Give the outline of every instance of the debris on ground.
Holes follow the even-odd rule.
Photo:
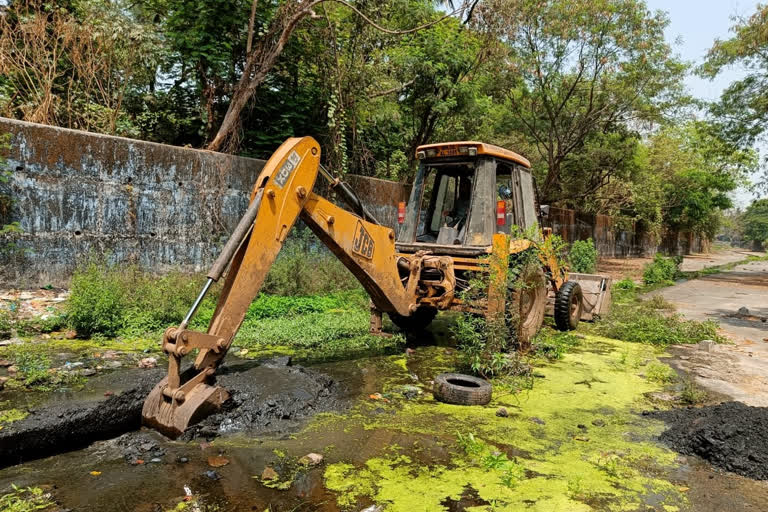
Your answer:
[[[142,358],[139,362],[138,366],[141,368],[152,368],[156,367],[157,363],[157,359],[154,357],[145,357],[147,358]]]
[[[270,467],[266,467],[263,471],[261,477],[262,480],[270,481],[279,479],[279,475],[278,474],[274,469]]]
[[[222,456],[212,456],[207,459],[208,466],[212,467],[217,468],[225,466],[231,462],[226,457]]]
[[[319,464],[323,461],[323,455],[316,453],[310,453],[300,458],[298,462],[303,465],[308,466],[315,466]]]
[[[683,408],[651,413],[651,415],[665,421],[670,428],[659,437],[662,441],[680,453],[699,456],[719,468],[744,476],[760,480],[768,480],[768,445],[765,441],[768,437],[768,408],[748,406],[740,402],[727,402],[712,406]]]

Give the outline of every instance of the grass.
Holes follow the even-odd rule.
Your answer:
[[[612,293],[613,299],[612,310],[608,317],[588,326],[587,329],[592,333],[615,339],[649,344],[663,347],[672,344],[687,344],[709,339],[721,343],[725,341],[724,337],[718,333],[718,323],[711,320],[702,322],[686,319],[682,316],[673,312],[674,306],[659,296],[654,296],[649,299],[644,299],[640,296],[646,289],[630,285],[623,280],[616,283]]]
[[[0,496],[0,510],[7,512],[30,512],[50,509],[56,504],[51,498],[50,494],[46,493],[41,489],[37,487],[29,487],[23,488],[12,485],[12,492]]]

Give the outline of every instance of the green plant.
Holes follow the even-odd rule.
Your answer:
[[[531,355],[543,357],[549,360],[556,360],[561,359],[563,355],[573,348],[581,344],[581,337],[570,332],[560,332],[550,328],[542,328],[532,341],[531,351]]]
[[[483,452],[485,448],[485,443],[475,437],[473,433],[469,433],[465,435],[457,431],[456,437],[458,446],[464,451],[466,455],[472,456],[476,456]]]
[[[705,402],[708,398],[708,393],[697,384],[694,378],[690,375],[686,375],[682,380],[683,387],[680,393],[680,398],[683,403],[690,405],[697,405]]]
[[[12,492],[0,496],[0,510],[7,512],[31,512],[48,509],[54,506],[55,502],[51,498],[50,494],[44,493],[42,489],[35,487],[30,487],[22,488],[12,484]]]
[[[662,363],[652,362],[646,367],[646,376],[648,380],[664,384],[672,383],[677,380],[677,374],[672,368],[667,365]]]
[[[22,420],[27,417],[29,413],[22,411],[18,409],[10,409],[8,410],[0,411],[0,429],[2,426],[2,424],[6,424]]]
[[[622,294],[614,294],[611,315],[587,327],[596,334],[626,341],[638,342],[661,346],[676,344],[696,343],[708,339],[723,343],[726,339],[718,333],[718,325],[714,320],[699,321],[686,319],[682,316],[668,311],[671,305],[662,299],[643,300],[638,297],[637,292],[624,290]]]
[[[619,290],[626,290],[633,291],[637,289],[637,284],[633,280],[629,278],[625,278],[621,280],[614,283],[614,287]]]
[[[677,278],[680,273],[680,265],[682,262],[682,258],[678,256],[670,258],[657,253],[652,262],[645,265],[643,273],[643,280],[646,285],[668,284],[673,282]]]
[[[51,360],[49,354],[34,344],[30,343],[25,343],[17,347],[12,353],[11,357],[18,371],[18,378],[23,381],[25,385],[30,386],[38,385],[47,382],[50,377]]]
[[[597,259],[598,255],[593,240],[589,238],[590,239],[574,241],[571,245],[568,256],[568,260],[571,270],[578,273],[594,273],[597,267]]]
[[[119,270],[115,267],[104,262],[91,261],[84,266],[79,268],[74,272],[71,282],[71,292],[67,307],[68,320],[79,336],[87,337],[95,333],[101,333],[111,336],[117,334],[123,324],[125,312],[123,303],[126,293],[126,284],[119,279]]]

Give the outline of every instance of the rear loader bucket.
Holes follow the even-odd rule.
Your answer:
[[[581,320],[589,321],[594,319],[594,317],[607,315],[610,311],[612,278],[608,276],[592,274],[569,273],[568,280],[578,282],[582,289],[583,295],[583,304]]]

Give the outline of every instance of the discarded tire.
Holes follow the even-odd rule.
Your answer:
[[[567,281],[558,292],[555,300],[554,313],[555,324],[558,330],[563,331],[573,330],[577,328],[580,320],[583,306],[583,293],[579,284],[575,281]]]
[[[467,375],[455,373],[444,373],[435,377],[433,390],[433,394],[436,400],[446,403],[460,405],[484,405],[490,402],[492,391],[492,387],[490,383],[482,379]]]

